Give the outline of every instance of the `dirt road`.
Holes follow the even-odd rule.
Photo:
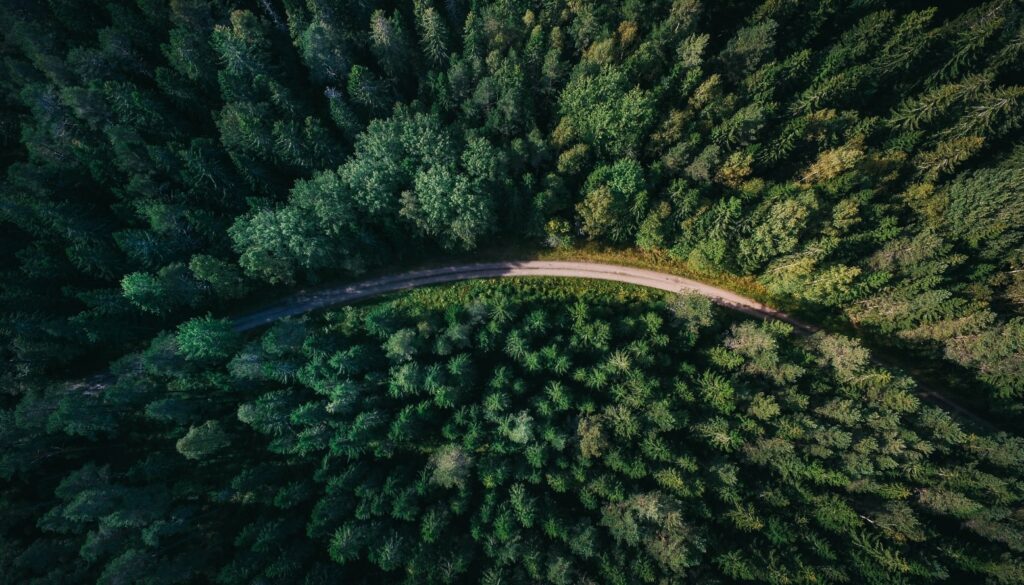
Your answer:
[[[633,284],[671,292],[700,294],[723,306],[762,318],[769,317],[787,322],[804,332],[813,332],[818,329],[782,312],[727,290],[689,279],[669,274],[624,266],[584,262],[544,261],[524,261],[469,264],[422,270],[387,276],[338,287],[298,293],[273,306],[235,319],[235,330],[247,331],[285,317],[298,315],[317,309],[364,299],[387,293],[441,283],[483,278],[537,276],[597,279]]]
[[[632,284],[677,293],[694,293],[707,297],[717,304],[755,317],[777,319],[793,325],[797,332],[808,335],[820,330],[787,314],[725,289],[675,275],[618,265],[584,262],[556,261],[521,261],[466,264],[414,271],[367,280],[347,285],[308,291],[301,291],[267,308],[235,318],[234,325],[237,332],[249,331],[285,317],[294,316],[335,305],[361,300],[392,292],[451,282],[484,278],[538,276],[596,279]],[[960,405],[944,394],[918,383],[918,394],[922,399],[937,404],[985,427],[992,428],[991,424]]]

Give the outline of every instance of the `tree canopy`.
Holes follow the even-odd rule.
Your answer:
[[[115,364],[115,377],[100,394],[61,386],[32,397],[7,418],[0,469],[6,478],[3,573],[12,582],[88,581],[189,582],[315,581],[492,582],[875,582],[879,583],[1020,582],[1024,453],[1021,438],[972,430],[916,396],[913,381],[874,365],[855,340],[837,335],[795,336],[788,325],[730,317],[702,297],[679,297],[617,285],[503,280],[416,291],[393,300],[277,324],[241,345],[215,319],[199,318]]]
[[[917,398],[910,381],[871,362],[868,345],[1011,432],[1024,428],[1024,10],[1019,0],[798,0],[387,0],[6,0],[0,17],[0,583],[445,581],[658,582],[1021,582],[1020,438],[969,428]],[[783,328],[723,317],[703,302],[597,288],[606,296],[500,287],[475,299],[431,295],[277,324],[255,340],[239,335],[226,317],[322,282],[495,253],[534,254],[549,246],[565,257],[609,253],[730,287],[843,335],[796,340]]]
[[[585,3],[563,1],[395,2],[374,6],[348,2],[190,0],[172,3],[54,2],[15,2],[4,11],[1,218],[5,240],[2,284],[4,361],[30,376],[82,365],[99,352],[109,359],[188,317],[226,307],[262,283],[296,285],[493,246],[597,244],[639,249],[676,260],[705,275],[749,277],[777,301],[823,317],[840,319],[898,351],[947,364],[971,399],[1019,418],[1021,387],[996,371],[1021,362],[1020,349],[988,350],[1021,316],[1023,288],[1020,196],[1024,15],[1016,1],[996,0],[980,3],[885,1],[856,3],[670,0]]]

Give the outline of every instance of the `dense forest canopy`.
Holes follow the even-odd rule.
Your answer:
[[[833,335],[796,338],[786,324],[730,318],[702,297],[679,297],[622,286],[503,281],[420,291],[399,299],[275,325],[256,339],[243,339],[223,320],[197,317],[114,364],[115,380],[99,394],[67,389],[29,398],[15,412],[17,434],[46,433],[3,454],[0,471],[37,479],[12,490],[5,501],[4,576],[10,583],[125,582],[309,583],[452,582],[649,583],[694,582],[846,583],[1024,583],[1024,439],[968,432],[940,409],[920,403],[912,381],[875,367],[854,339]],[[39,457],[59,458],[66,469],[54,478]],[[39,485],[54,486],[52,498],[40,499]]]
[[[883,583],[1024,583],[1024,487],[1024,4],[1019,0],[139,0],[0,0],[0,583],[445,581]],[[239,336],[221,316],[316,283],[504,250],[552,250],[582,256],[599,247],[711,279],[743,282],[764,301],[846,334],[797,339],[782,325],[745,322],[690,298],[679,300],[617,287],[572,288],[517,284],[457,287],[278,324],[254,338]],[[957,393],[1009,434],[966,426],[916,397],[911,379],[877,366],[855,337]]]
[[[659,251],[700,270],[753,276],[769,296],[818,314],[837,316],[894,347],[909,347],[969,371],[978,394],[1007,408],[1019,407],[1024,390],[1024,148],[1021,144],[1024,109],[1024,12],[1019,2],[857,1],[546,0],[367,2],[336,0],[123,0],[5,0],[2,14],[3,184],[3,356],[14,377],[59,369],[107,350],[111,356],[183,318],[245,296],[255,288],[342,276],[484,244],[534,242],[566,247],[587,241]]]

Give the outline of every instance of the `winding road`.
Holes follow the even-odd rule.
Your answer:
[[[300,291],[269,307],[233,318],[235,331],[245,332],[267,325],[277,320],[336,305],[367,299],[384,294],[426,286],[451,282],[487,278],[536,276],[595,279],[632,284],[670,292],[698,294],[707,297],[718,305],[756,317],[776,319],[793,325],[796,332],[807,335],[817,332],[820,328],[801,321],[790,315],[728,290],[676,275],[619,265],[585,262],[559,261],[509,261],[501,262],[464,264],[413,271],[366,280],[351,284],[308,291]],[[917,382],[918,397],[940,406],[989,429],[994,428],[992,424],[959,404],[945,394]],[[873,357],[874,362],[889,367],[893,365]]]
[[[693,280],[665,273],[618,265],[583,262],[553,261],[522,261],[467,264],[420,270],[382,277],[347,285],[307,292],[302,291],[275,305],[234,319],[235,330],[243,332],[263,326],[279,319],[334,305],[347,303],[388,293],[441,283],[486,278],[535,276],[581,278],[612,281],[637,285],[677,293],[695,293],[709,298],[717,304],[760,318],[773,318],[789,323],[802,332],[813,333],[819,329],[782,312],[730,291]]]

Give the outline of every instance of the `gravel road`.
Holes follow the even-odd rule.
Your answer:
[[[369,298],[387,293],[441,283],[484,278],[536,276],[582,278],[620,282],[679,293],[693,293],[708,297],[717,304],[760,318],[769,317],[790,323],[802,332],[811,333],[818,329],[786,314],[751,299],[721,288],[674,275],[636,268],[601,263],[556,261],[523,261],[468,264],[413,271],[310,292],[302,291],[268,308],[236,318],[234,322],[237,331],[247,331],[286,317],[299,315],[313,310]]]
[[[451,282],[484,278],[538,276],[597,279],[632,284],[677,293],[693,293],[707,297],[717,304],[755,317],[776,319],[793,325],[797,332],[805,335],[817,332],[820,328],[801,321],[785,313],[725,289],[675,275],[619,265],[585,262],[557,261],[520,261],[465,264],[413,271],[371,279],[342,286],[331,287],[310,291],[300,291],[267,308],[235,318],[233,322],[236,330],[242,332],[252,330],[286,317],[295,316],[331,306],[365,299],[392,292]],[[987,428],[993,428],[992,424],[963,407],[943,393],[925,386],[919,382],[917,394],[924,400],[941,406]],[[888,362],[876,359],[876,363],[892,367]]]

